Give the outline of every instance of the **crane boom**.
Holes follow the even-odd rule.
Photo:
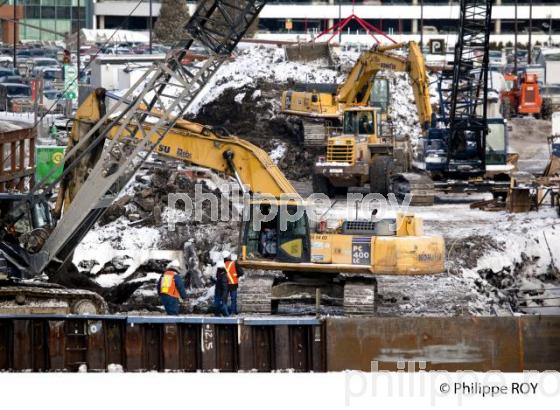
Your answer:
[[[465,173],[472,175],[481,175],[485,173],[486,143],[486,137],[488,133],[487,110],[489,47],[491,24],[492,0],[460,0],[460,19],[458,39],[455,49],[455,55],[449,111],[449,136],[447,158],[447,167],[449,171]]]
[[[78,232],[89,228],[102,209],[112,200],[122,184],[133,175],[158,144],[174,126],[210,79],[233,50],[265,5],[267,1],[255,0],[234,1],[230,0],[207,0],[200,3],[186,25],[187,38],[180,44],[180,48],[172,50],[163,62],[157,63],[149,70],[127,91],[123,97],[100,118],[67,154],[65,161],[70,157],[75,165],[85,156],[99,147],[112,132],[113,136],[81,188],[65,211],[63,216],[39,253],[34,255],[33,270],[38,273],[42,271],[70,241],[75,239]],[[204,47],[210,56],[205,61],[186,66],[180,62],[195,41]],[[41,188],[51,192],[58,180],[49,185],[39,183],[34,192]],[[72,171],[71,166],[65,168],[62,178]],[[155,115],[153,109],[166,115]]]

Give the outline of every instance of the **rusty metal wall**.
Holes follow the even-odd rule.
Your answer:
[[[27,316],[0,316],[0,370],[17,371],[76,371],[84,363],[90,371],[106,371],[109,364],[120,364],[125,371],[253,371],[266,372],[282,370],[305,372],[340,371],[350,369],[370,371],[374,360],[380,370],[410,369],[411,364],[417,370],[464,370],[485,371],[560,370],[560,316],[488,317],[435,317],[298,319],[254,318],[237,319],[225,318],[144,316]]]
[[[120,364],[125,371],[182,371],[189,372],[218,370],[223,372],[291,370],[305,372],[320,372],[325,370],[323,324],[316,319],[290,320],[262,319],[242,320],[225,318],[93,316],[50,316],[29,315],[16,317],[0,316],[0,370],[17,371],[29,370],[38,371],[77,371],[81,365],[87,365],[88,371],[106,371],[109,364]]]
[[[508,372],[516,372],[526,370],[560,370],[560,316],[525,316],[521,317],[433,317],[367,318],[326,319],[327,344],[326,349],[327,371],[339,371],[347,369],[370,371],[374,362],[379,370],[395,370],[414,365],[417,371],[421,366],[428,370],[466,370],[481,371],[498,370]]]

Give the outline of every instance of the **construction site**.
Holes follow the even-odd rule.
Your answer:
[[[128,87],[107,90],[103,81],[79,86],[80,99],[72,111],[56,116],[48,111],[31,116],[7,110],[0,113],[0,140],[3,156],[0,173],[0,371],[180,372],[315,372],[370,371],[375,360],[380,369],[396,371],[398,363],[421,363],[426,370],[510,372],[560,370],[560,106],[528,63],[498,70],[492,64],[489,40],[492,1],[460,1],[457,40],[446,55],[436,56],[418,41],[401,42],[363,21],[374,42],[366,47],[352,47],[328,42],[344,29],[344,20],[311,42],[261,41],[244,37],[267,1],[200,1],[186,26],[184,40],[156,59],[127,65]],[[231,258],[241,275],[236,280],[237,307],[225,315],[217,308],[217,274]],[[186,288],[177,314],[165,314],[162,279],[173,263]],[[99,57],[91,64],[123,64],[117,57]]]

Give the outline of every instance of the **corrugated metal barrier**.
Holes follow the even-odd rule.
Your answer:
[[[193,317],[141,316],[51,316],[29,315],[24,316],[0,316],[0,370],[75,371],[84,363],[89,371],[105,371],[109,364],[119,364],[127,371],[223,371],[227,372],[291,370],[300,372],[325,371],[323,324],[316,319],[243,319]]]
[[[412,363],[416,369],[437,370],[474,370],[483,371],[560,370],[560,316],[478,317],[323,318],[232,318],[145,316],[61,316],[24,315],[20,316],[0,316],[0,371],[75,371],[85,364],[89,371],[106,371],[109,364],[120,364],[125,371],[258,371],[262,372],[279,371],[318,372],[351,369],[369,371],[373,365],[382,370],[410,369]]]

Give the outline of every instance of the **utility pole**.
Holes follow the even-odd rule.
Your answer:
[[[528,65],[532,64],[532,12],[533,0],[530,0],[529,7],[529,26],[528,47]]]
[[[421,0],[421,4],[420,5],[421,9],[420,18],[420,47],[422,50],[423,46],[423,34],[424,34],[423,30],[424,26],[423,9],[423,0]]]
[[[552,47],[552,14],[550,14],[548,15],[549,19],[549,46]]]
[[[518,54],[517,56],[518,28],[518,0],[515,0],[515,8],[514,29],[514,57],[513,61],[514,65],[513,75],[517,75],[517,62]]]
[[[17,50],[17,42],[16,44],[17,36],[17,26],[16,19],[17,15],[16,12],[17,4],[17,0],[14,0],[13,11],[13,61],[14,69],[18,68],[17,67],[17,56],[16,58]]]
[[[342,33],[340,25],[342,19],[341,16],[342,16],[341,11],[341,0],[339,0],[338,5],[339,3],[339,17],[338,21],[339,35],[339,46],[341,43],[341,39]]]
[[[152,0],[149,0],[149,20],[148,24],[149,30],[149,54],[152,54],[153,38],[153,32],[152,34],[153,28],[153,22],[152,17],[153,13],[152,6]]]

